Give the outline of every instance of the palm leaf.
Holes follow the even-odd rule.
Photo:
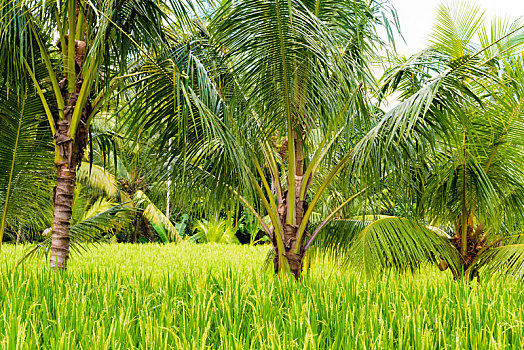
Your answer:
[[[413,270],[418,268],[426,262],[437,262],[441,260],[440,256],[447,262],[453,271],[459,271],[461,264],[461,260],[455,248],[450,244],[449,239],[443,237],[427,227],[403,218],[395,217],[384,217],[373,222],[367,226],[355,236],[347,252],[348,261],[370,274],[374,272],[390,268],[402,270]]]
[[[197,237],[200,242],[209,243],[234,244],[238,244],[239,243],[238,239],[235,234],[236,228],[232,227],[229,220],[224,220],[214,219],[216,220],[205,221],[207,220],[200,221],[194,226],[197,231]]]
[[[94,193],[104,194],[110,198],[116,198],[118,193],[117,183],[114,175],[107,170],[100,166],[95,164],[90,164],[87,162],[82,162],[80,166],[77,170],[77,180],[85,186],[87,185],[90,190]]]
[[[147,219],[148,219],[159,235],[164,242],[173,242],[171,241],[179,242],[181,241],[181,237],[175,227],[162,211],[158,209],[155,205],[147,196],[143,191],[138,190],[134,195],[134,199],[138,207],[143,210],[142,215]]]
[[[0,132],[2,136],[0,140],[0,241],[6,228],[20,226],[38,226],[39,217],[43,215],[42,211],[50,202],[49,194],[51,190],[50,181],[52,177],[49,172],[52,168],[52,148],[49,140],[45,137],[50,134],[46,127],[43,109],[40,99],[35,95],[24,94],[19,95],[14,91],[3,89],[0,92]]]
[[[88,214],[85,220],[78,222],[71,226],[71,231],[70,239],[71,249],[79,253],[88,249],[90,243],[100,243],[105,239],[104,235],[108,234],[114,234],[114,232],[124,227],[129,220],[128,213],[135,210],[126,203],[115,205],[108,207],[107,203],[102,200],[95,204],[89,216]],[[26,253],[19,261],[17,266],[29,257],[38,257],[49,253],[51,245],[51,235],[47,235],[43,242],[37,244]]]
[[[479,271],[486,272],[490,274],[503,273],[511,275],[520,278],[524,275],[524,235],[520,234],[504,237],[486,246],[477,256],[471,264],[467,272],[471,274],[475,271]]]
[[[478,31],[484,20],[484,14],[478,5],[467,1],[463,1],[452,6],[441,4],[437,9],[437,17],[431,37],[431,44],[440,52],[445,53],[454,58],[459,58],[476,51],[471,42],[474,36]]]

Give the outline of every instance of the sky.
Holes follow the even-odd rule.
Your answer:
[[[426,47],[428,42],[429,38],[436,15],[436,9],[439,4],[444,3],[453,3],[448,0],[391,0],[391,2],[397,10],[403,36],[406,41],[407,46],[400,40],[396,40],[398,52],[407,55],[415,53]],[[513,19],[524,15],[524,0],[471,0],[469,1],[478,4],[481,8],[485,10],[485,17],[488,21],[495,16],[508,16]]]

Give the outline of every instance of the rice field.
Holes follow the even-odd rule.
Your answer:
[[[317,258],[308,274],[299,282],[285,276],[273,277],[270,271],[260,270],[268,251],[268,246],[251,246],[183,243],[178,245],[130,245],[120,244],[95,246],[80,255],[73,255],[68,273],[49,273],[45,259],[29,261],[12,272],[13,263],[29,248],[3,245],[0,254],[0,346],[4,349],[279,349],[524,349],[524,291],[523,282],[499,277],[468,284],[453,281],[449,274],[428,268],[415,275],[390,274],[372,277],[364,277],[350,271],[333,268],[335,258],[328,256]]]

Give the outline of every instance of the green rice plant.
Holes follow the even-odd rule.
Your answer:
[[[451,273],[440,273],[437,269],[428,267],[415,274],[386,273],[369,278],[352,271],[333,268],[335,254],[316,254],[309,270],[298,282],[286,275],[274,275],[259,270],[267,254],[267,246],[201,244],[180,244],[102,245],[93,246],[79,258],[74,254],[67,273],[50,273],[45,260],[30,260],[12,272],[15,263],[28,247],[4,245],[0,257],[0,348],[5,349],[273,349],[518,349],[524,348],[524,294],[521,281],[500,276],[478,282],[466,283],[453,281]]]

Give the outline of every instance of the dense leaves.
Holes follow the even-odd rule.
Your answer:
[[[440,5],[428,49],[407,58],[393,54],[397,17],[388,2],[267,0],[196,4],[172,1],[10,2],[1,8],[0,59],[3,73],[0,106],[0,185],[1,233],[33,232],[39,240],[49,240],[39,233],[50,227],[52,175],[53,140],[55,136],[55,164],[59,164],[62,139],[55,135],[69,103],[62,90],[77,91],[80,107],[75,107],[68,136],[78,137],[78,128],[85,128],[87,155],[79,161],[72,210],[72,243],[108,238],[124,241],[180,241],[185,235],[197,233],[202,241],[235,241],[243,218],[250,217],[249,241],[255,242],[263,232],[273,244],[277,271],[295,258],[301,271],[303,257],[310,248],[339,249],[346,261],[370,273],[387,269],[414,270],[428,262],[450,268],[455,278],[502,270],[520,276],[524,268],[521,228],[524,218],[524,173],[521,165],[524,151],[524,98],[523,21],[495,20],[487,26],[482,9],[466,2],[452,6]],[[77,30],[75,47],[86,46],[79,65],[77,52],[65,46],[67,32]],[[55,18],[67,18],[75,10],[76,21],[55,24]],[[377,80],[375,62],[386,70]]]

